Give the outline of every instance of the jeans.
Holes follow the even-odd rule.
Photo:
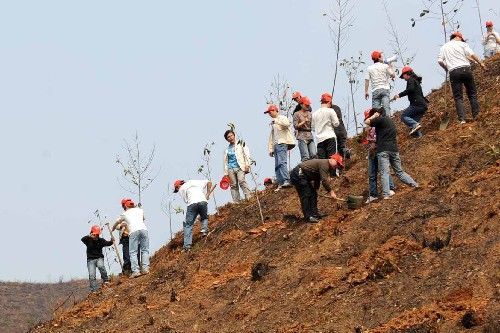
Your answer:
[[[278,185],[282,185],[286,182],[289,182],[289,175],[287,163],[287,156],[288,148],[287,144],[275,144],[274,146],[275,168],[275,172]]]
[[[130,252],[129,245],[129,236],[122,236],[120,240],[120,242],[122,245],[123,264],[122,273],[127,274],[127,273],[131,273],[131,268],[130,255],[129,250]],[[139,267],[140,265],[140,246],[137,255],[137,259],[139,263]]]
[[[132,273],[139,272],[139,268],[138,255],[140,249],[141,264],[140,271],[145,272],[149,272],[149,245],[148,230],[137,230],[139,231],[132,232],[129,236],[129,254],[131,263],[131,267]]]
[[[96,259],[87,259],[87,266],[89,275],[90,289],[91,291],[95,291],[98,289],[98,285],[96,279],[96,268],[98,268],[100,272],[101,277],[104,282],[109,281],[109,280],[104,264],[104,258],[98,258]]]
[[[337,152],[337,148],[336,139],[335,137],[331,138],[330,138],[318,143],[317,146],[317,157],[320,159],[328,159],[331,155],[336,153]]]
[[[383,107],[387,116],[391,116],[390,109],[390,90],[388,89],[378,89],[372,92],[372,108],[378,108]]]
[[[484,50],[484,54],[485,58],[488,58],[494,56],[498,51],[498,47],[494,49],[486,49]]]
[[[311,181],[308,180],[300,171],[300,167],[296,166],[291,173],[291,182],[294,186],[297,191],[299,197],[304,218],[315,217],[319,216],[317,205],[317,191],[314,187]]]
[[[462,85],[466,86],[465,87],[466,91],[471,107],[472,114],[473,118],[476,118],[479,112],[479,104],[478,104],[476,87],[472,73],[470,67],[463,67],[452,70],[450,73],[450,79],[453,96],[455,103],[456,110],[458,117],[459,121],[464,121],[466,116],[464,109],[463,100],[463,96]]]
[[[197,216],[200,215],[201,223],[202,224],[201,229],[201,233],[208,233],[208,217],[207,213],[208,209],[207,207],[208,205],[206,201],[202,202],[194,203],[188,206],[187,207],[186,216],[186,220],[183,225],[184,237],[184,243],[183,248],[187,250],[191,248],[192,242],[192,232],[193,226]]]
[[[298,145],[300,153],[301,159],[301,161],[306,161],[306,160],[314,158],[316,155],[316,147],[313,139],[309,140],[298,139]]]
[[[238,202],[241,200],[240,197],[239,187],[241,187],[245,197],[245,199],[249,199],[251,195],[250,190],[246,181],[245,176],[245,172],[239,168],[234,169],[228,169],[228,174],[230,181],[231,195],[234,202]]]
[[[400,157],[398,152],[386,151],[377,154],[378,163],[378,167],[381,173],[381,179],[383,191],[383,197],[390,197],[390,182],[389,180],[390,172],[389,168],[392,167],[397,177],[404,183],[413,187],[418,187],[418,184],[406,173],[402,169]]]
[[[419,123],[424,114],[428,107],[424,106],[417,106],[411,105],[403,111],[401,115],[401,119],[403,123],[409,127],[411,129],[418,123]],[[419,137],[422,136],[422,135],[419,129],[415,134],[415,135]]]
[[[369,196],[374,197],[378,197],[377,181],[378,171],[378,159],[376,154],[370,155],[369,153],[368,160],[369,183]],[[392,177],[389,173],[389,186],[390,190],[395,190],[395,188]]]

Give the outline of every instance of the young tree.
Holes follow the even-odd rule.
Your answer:
[[[332,89],[332,96],[334,93],[337,76],[340,53],[342,48],[348,40],[349,30],[352,26],[355,20],[353,13],[353,10],[355,6],[356,0],[332,0],[332,5],[329,13],[323,13],[323,16],[329,19],[329,25],[330,36],[334,46],[335,62],[334,75]]]
[[[126,159],[124,159],[117,154],[116,163],[122,168],[122,176],[129,186],[125,186],[118,180],[121,186],[126,190],[131,193],[138,195],[138,205],[142,206],[142,194],[153,182],[159,174],[159,170],[155,173],[153,173],[152,166],[155,155],[155,144],[148,154],[144,154],[137,131],[131,144],[124,138],[124,147]]]
[[[352,112],[355,125],[355,130],[357,136],[358,133],[358,129],[363,127],[358,125],[357,116],[354,100],[354,95],[359,87],[359,79],[358,81],[359,74],[363,72],[362,66],[366,63],[362,61],[362,51],[359,51],[359,54],[357,58],[352,57],[352,56],[348,59],[343,59],[339,65],[344,68],[350,87],[350,98],[352,105]]]
[[[411,26],[414,27],[417,21],[421,21],[429,19],[432,19],[440,21],[443,31],[444,42],[447,43],[448,31],[454,31],[460,28],[460,23],[456,20],[456,16],[457,16],[460,10],[463,5],[463,0],[427,0],[422,2],[423,8],[420,13],[418,18],[411,18]]]
[[[168,216],[169,224],[170,242],[173,238],[172,221],[172,215],[175,214],[184,214],[185,212],[184,210],[180,205],[176,205],[176,196],[173,195],[173,187],[169,186],[168,186],[167,190],[167,194],[163,203],[161,207],[162,211]]]
[[[291,112],[293,105],[292,95],[289,83],[285,78],[278,73],[278,74],[274,76],[273,80],[270,85],[267,97],[266,95],[266,104],[274,104],[278,106],[281,114],[285,115],[286,117],[291,118]]]
[[[210,167],[211,159],[211,154],[212,148],[215,144],[216,143],[212,142],[206,144],[203,151],[203,155],[202,160],[203,160],[203,164],[199,166],[197,172],[205,176],[210,182],[212,182],[211,165]],[[212,197],[213,199],[216,211],[216,214],[218,214],[218,207],[215,195],[215,192]]]
[[[401,36],[398,30],[394,24],[390,15],[390,9],[389,11],[387,0],[382,0],[382,2],[386,16],[388,27],[387,29],[390,36],[389,43],[392,50],[395,55],[397,55],[403,66],[409,65],[414,59],[415,54],[408,55],[407,39]]]

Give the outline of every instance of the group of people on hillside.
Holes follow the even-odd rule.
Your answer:
[[[275,181],[266,178],[265,185],[276,183],[276,191],[294,186],[298,194],[305,222],[316,223],[324,216],[317,208],[318,190],[321,184],[331,198],[338,199],[331,184],[331,179],[339,176],[351,154],[346,145],[347,135],[340,108],[332,103],[332,95],[326,92],[320,96],[320,109],[312,111],[311,100],[297,91],[291,97],[297,104],[290,119],[273,103],[263,112],[271,117],[268,151],[275,162]],[[396,188],[390,172],[391,167],[400,181],[411,187],[419,187],[418,183],[403,170],[398,150],[396,126],[391,116],[390,101],[407,96],[410,105],[402,111],[400,119],[409,129],[409,135],[415,138],[422,138],[421,120],[427,110],[428,101],[422,91],[422,78],[409,66],[404,66],[399,77],[406,81],[406,89],[390,97],[391,82],[396,75],[391,61],[385,61],[382,51],[372,51],[371,58],[374,63],[367,68],[365,78],[365,98],[372,97],[372,107],[364,112],[365,136],[363,142],[367,148],[369,183],[367,204],[379,199],[377,179],[380,173],[383,199],[390,199],[395,193]],[[450,40],[441,47],[438,57],[438,63],[449,76],[458,119],[462,125],[466,122],[462,90],[464,85],[471,107],[473,121],[477,118],[479,111],[476,88],[469,61],[474,61],[484,68],[484,64],[466,43],[461,32],[451,33]],[[115,222],[112,230],[119,230],[123,253],[123,273],[134,278],[149,273],[149,240],[143,210],[130,199],[122,199],[121,204],[124,211]],[[174,181],[174,193],[178,193],[187,206],[184,224],[183,252],[190,251],[192,245],[193,225],[199,215],[201,222],[201,236],[205,238],[209,234],[208,221],[208,200],[215,187],[209,180],[178,180]],[[245,199],[251,199],[252,193],[246,181],[252,162],[248,145],[244,141],[237,139],[234,130],[227,130],[223,135],[228,144],[223,156],[224,170],[224,181],[228,181],[234,203],[241,201],[240,188]],[[110,242],[100,237],[101,227],[94,225],[89,234],[81,239],[87,247],[87,263],[91,291],[97,290],[96,269],[100,271],[104,284],[109,280],[104,264],[103,248],[114,244],[113,235]],[[487,33],[484,38],[485,57],[491,57],[499,51],[500,37],[493,29],[493,22],[487,21]],[[297,141],[301,162],[289,172],[288,166],[288,152],[296,146]]]

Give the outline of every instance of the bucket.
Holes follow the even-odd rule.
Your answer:
[[[356,209],[361,207],[363,203],[364,197],[362,196],[349,195],[347,198],[347,207],[350,209]]]

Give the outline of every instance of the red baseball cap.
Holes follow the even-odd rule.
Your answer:
[[[220,188],[224,190],[227,190],[229,188],[230,184],[230,180],[229,176],[225,175],[221,180],[219,184]]]
[[[344,167],[343,157],[340,154],[336,153],[332,155],[331,154],[330,159],[334,159],[340,166]]]
[[[174,183],[174,193],[177,193],[179,189],[185,182],[184,180],[176,180]]]
[[[401,79],[403,76],[403,74],[410,72],[414,71],[413,70],[410,66],[404,66],[402,69],[400,77]]]
[[[300,99],[302,96],[300,92],[299,91],[295,91],[292,95],[292,99],[296,99],[296,98]]]
[[[486,27],[492,27],[493,26],[493,22],[491,21],[486,21]]]
[[[121,205],[123,206],[129,201],[133,201],[129,198],[125,198],[121,200]]]
[[[380,51],[373,51],[371,54],[371,56],[372,60],[376,60],[381,58],[382,54],[382,52]]]
[[[310,107],[311,103],[310,99],[306,96],[302,96],[299,101],[299,104],[303,104]]]
[[[263,112],[266,113],[268,113],[272,111],[278,111],[278,107],[276,105],[272,104],[270,106],[269,104],[267,111]]]
[[[96,225],[93,225],[91,228],[91,232],[89,233],[96,235],[100,235],[101,231],[101,230],[100,226]]]
[[[321,103],[328,103],[332,101],[332,95],[328,93],[323,93],[321,96],[321,100],[320,98]]]
[[[461,41],[465,41],[463,36],[461,32],[457,31],[456,31],[452,33],[451,36],[451,37],[456,38],[454,37],[459,37],[463,40]]]

